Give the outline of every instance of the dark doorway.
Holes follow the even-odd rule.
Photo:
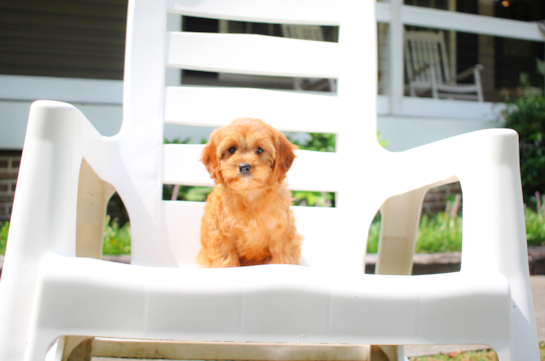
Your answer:
[[[535,42],[516,39],[496,37],[494,42],[495,58],[495,88],[512,88],[527,84],[521,84],[521,74],[525,74],[530,86],[543,88],[543,77],[538,71],[536,65],[536,59],[543,59],[544,51],[544,44],[541,42]],[[499,2],[495,4],[494,11],[494,17],[523,21],[537,21],[545,19],[545,3],[542,1],[528,0],[514,0],[506,2]]]
[[[458,74],[475,65],[475,64],[479,64],[479,38],[478,34],[467,33],[461,32],[457,32],[456,41],[456,73]],[[457,1],[456,6],[456,11],[462,13],[477,14],[479,13],[478,0],[467,0],[463,1]],[[474,83],[475,81],[472,76],[458,81],[461,83],[467,82]]]

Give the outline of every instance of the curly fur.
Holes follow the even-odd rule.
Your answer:
[[[272,263],[287,264],[299,264],[302,237],[296,233],[294,216],[290,208],[292,200],[285,178],[286,173],[290,168],[295,157],[293,150],[297,147],[290,143],[282,133],[258,119],[242,118],[234,121],[230,124],[214,131],[203,151],[201,160],[216,184],[214,191],[207,197],[201,228],[201,241],[202,247],[197,260],[200,267],[231,267]],[[243,163],[251,165],[251,170],[243,175],[238,166]]]

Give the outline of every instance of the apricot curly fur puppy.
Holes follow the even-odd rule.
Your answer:
[[[295,157],[294,151],[297,147],[289,142],[283,134],[259,119],[241,118],[213,132],[203,151],[201,159],[216,185],[213,191],[207,198],[201,228],[201,241],[202,247],[197,260],[200,267],[231,267],[264,264],[299,264],[302,237],[296,233],[295,220],[291,209],[292,199],[285,177]]]

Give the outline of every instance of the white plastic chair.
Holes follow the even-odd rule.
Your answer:
[[[78,110],[67,104],[39,100],[31,108],[0,289],[0,360],[41,361],[54,340],[65,335],[161,340],[264,342],[401,345],[406,344],[484,343],[494,347],[502,361],[540,359],[530,290],[516,132],[498,129],[471,133],[404,152],[390,153],[380,147],[376,139],[376,37],[374,1],[277,0],[249,1],[202,0],[135,0],[129,2],[123,126],[117,137],[101,137]],[[336,153],[301,151],[288,176],[291,189],[337,192],[336,208],[294,207],[298,230],[305,238],[301,265],[272,265],[226,269],[198,269],[194,267],[199,245],[199,226],[204,203],[161,201],[161,184],[212,185],[210,178],[198,159],[202,145],[163,145],[163,123],[221,126],[238,117],[259,117],[282,130],[337,133]],[[453,181],[456,176],[462,182],[464,201],[464,234],[461,273],[409,277],[422,196],[429,187]],[[338,78],[337,95],[243,89],[164,86],[165,67],[282,76]],[[167,12],[196,16],[279,23],[340,25],[339,44],[240,34],[165,33]],[[115,188],[128,208],[132,230],[132,266],[99,260],[105,203]],[[383,219],[377,272],[385,275],[363,275],[368,226],[381,204]],[[401,358],[403,353],[389,348],[391,358]]]
[[[437,99],[442,98],[465,100],[478,100],[480,103],[484,101],[480,76],[480,72],[484,67],[479,64],[475,65],[452,77],[451,76],[443,30],[437,33],[426,31],[405,31],[404,37],[405,45],[405,66],[409,82],[409,92],[411,96],[417,97],[417,90],[427,92],[431,91],[432,97]],[[473,83],[458,83],[458,81],[471,76],[475,79]]]
[[[283,36],[287,38],[309,40],[320,41],[324,41],[324,37],[322,27],[314,25],[300,26],[296,26],[288,24],[283,24],[281,25]],[[335,79],[316,79],[294,78],[294,90],[327,90],[332,92],[336,92],[336,83]]]

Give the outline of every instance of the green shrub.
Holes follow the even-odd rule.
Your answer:
[[[299,191],[292,191],[292,196],[294,199],[294,205],[303,206],[309,206],[330,207],[334,206],[335,197],[334,193],[328,192],[321,192]]]
[[[116,219],[110,220],[110,216],[106,216],[104,235],[103,255],[115,255],[130,254],[131,250],[131,242],[130,225],[127,223],[121,227]],[[9,222],[6,222],[0,225],[0,254],[5,254],[6,244],[9,226]]]
[[[131,239],[130,226],[128,222],[120,228],[116,219],[110,220],[110,216],[106,216],[105,228],[104,232],[104,236],[103,255],[116,255],[131,254]]]
[[[417,236],[415,251],[418,253],[427,253],[446,252],[461,251],[462,237],[462,217],[457,214],[453,216],[447,212],[441,212],[431,216],[424,214],[421,219]],[[376,253],[378,250],[378,246],[380,230],[380,220],[374,220],[370,227],[367,248],[367,253]]]
[[[536,211],[533,210],[525,206],[525,219],[527,239],[528,245],[533,246],[538,246],[545,245],[545,204],[542,203],[545,202],[545,197],[541,198],[538,192],[536,192]]]
[[[188,137],[183,139],[177,138],[175,138],[170,140],[166,138],[164,138],[164,144],[190,144],[188,143],[192,140],[190,139],[192,138]]]
[[[182,139],[178,138],[170,139],[164,138],[164,144],[194,144],[190,142],[192,141],[190,137],[189,137]],[[201,137],[200,142],[200,144],[205,144],[207,143],[207,139]]]
[[[501,114],[505,120],[505,127],[516,130],[519,134],[519,138],[520,160],[522,183],[524,198],[526,204],[535,204],[532,198],[536,191],[545,189],[545,97],[541,95],[534,95],[530,94],[519,98],[519,99],[513,102],[507,101],[506,108]]]
[[[5,222],[2,224],[0,224],[0,254],[5,254],[6,247],[9,228],[9,222]]]
[[[213,187],[189,186],[183,186],[163,185],[163,200],[172,200],[173,193],[177,191],[177,196],[176,200],[195,201],[205,201],[207,196],[213,189]]]
[[[335,147],[336,135],[331,133],[307,133],[311,136],[309,139],[303,142],[296,140],[289,136],[288,138],[292,144],[298,145],[299,149],[315,151],[328,152],[335,152]]]
[[[420,253],[448,252],[461,251],[462,241],[462,217],[458,215],[452,217],[447,213],[442,212],[430,217],[425,214],[422,216],[418,233],[415,252]]]
[[[378,246],[380,233],[381,223],[380,219],[373,221],[370,226],[368,239],[367,244],[367,253],[377,253],[378,251]]]

